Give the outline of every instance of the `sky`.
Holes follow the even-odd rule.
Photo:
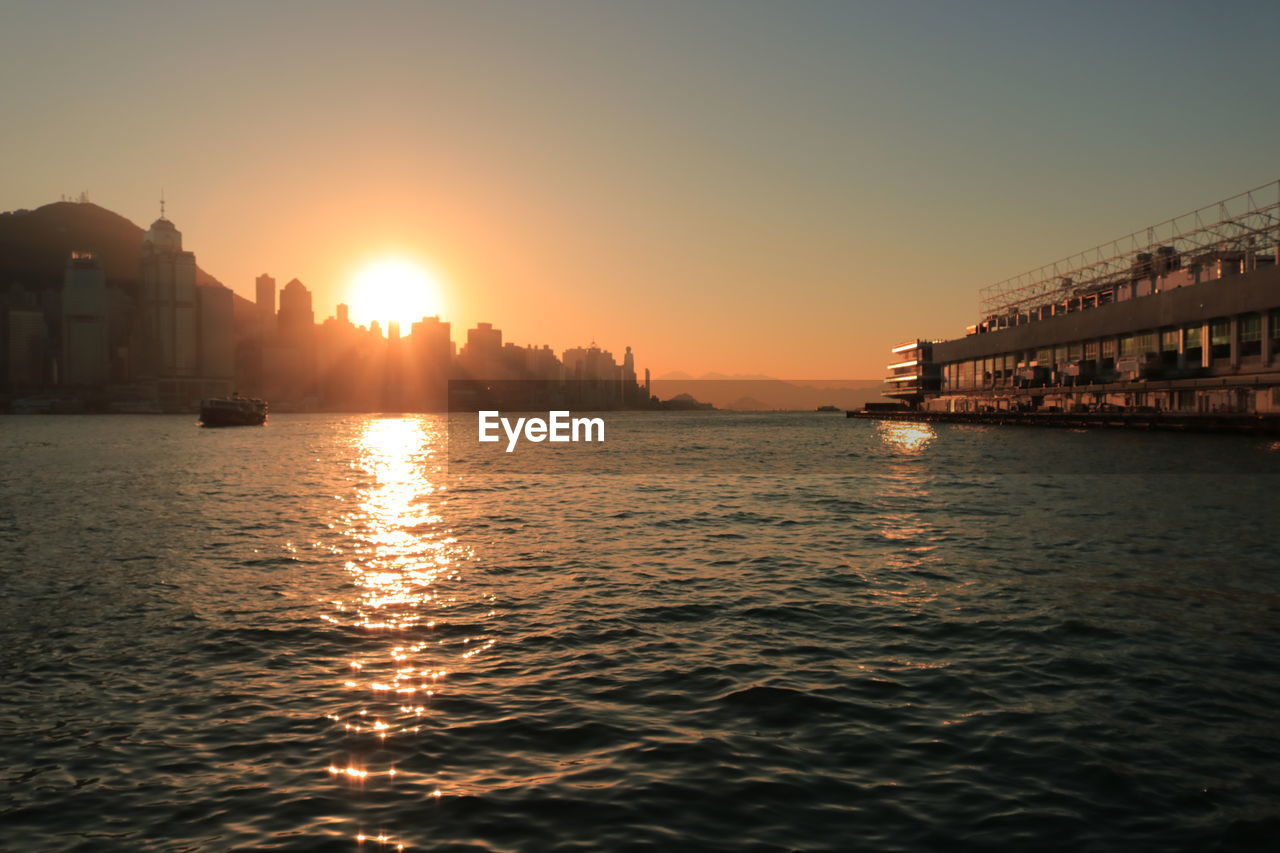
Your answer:
[[[567,2],[49,2],[0,2],[0,210],[32,208],[79,192],[145,227],[158,215],[159,194],[200,266],[249,299],[258,273],[301,280],[313,290],[317,319],[331,315],[361,268],[381,259],[400,258],[430,269],[441,283],[441,311],[459,341],[477,321],[493,322],[509,341],[563,348],[594,342],[617,353],[632,345],[639,366],[663,372],[745,374],[814,379],[882,377],[890,346],[910,338],[954,338],[977,319],[977,290],[986,285],[1280,177],[1280,115],[1275,86],[1280,4],[1245,2],[773,2],[686,0]]]

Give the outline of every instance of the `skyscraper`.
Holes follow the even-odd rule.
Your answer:
[[[295,277],[280,291],[280,304],[278,318],[278,332],[285,343],[300,344],[309,343],[314,326],[314,317],[311,292]]]
[[[264,348],[264,376],[269,397],[293,407],[304,409],[311,405],[315,393],[316,361],[314,316],[311,292],[296,278],[289,281],[280,292],[275,343]]]
[[[145,374],[162,379],[194,376],[197,368],[196,329],[195,257],[193,253],[182,250],[182,234],[163,214],[144,235],[141,268],[141,304],[144,326],[144,337],[150,345],[148,363],[143,365]]]
[[[235,369],[234,312],[234,295],[229,289],[220,285],[202,285],[197,288],[199,325],[199,373],[203,381],[202,397],[223,396],[231,392]]]
[[[259,337],[266,339],[274,336],[276,329],[276,280],[271,276],[265,273],[256,277],[255,284],[257,329]]]
[[[158,402],[165,410],[178,411],[197,404],[202,395],[198,377],[198,312],[195,275],[196,267],[194,254],[182,249],[182,235],[164,215],[162,201],[161,214],[144,236],[140,271],[139,336],[142,345],[137,374],[143,379],[154,380]]]
[[[107,301],[105,272],[100,261],[89,253],[72,253],[66,265],[61,298],[61,353],[60,384],[77,387],[101,387],[107,382],[109,362],[108,352]]]
[[[505,375],[502,369],[502,331],[494,328],[491,323],[478,323],[476,328],[467,330],[467,340],[459,355],[459,361],[472,379],[499,379]]]
[[[631,347],[626,346],[623,364],[623,382],[630,384],[634,384],[636,380],[636,375],[634,357]]]

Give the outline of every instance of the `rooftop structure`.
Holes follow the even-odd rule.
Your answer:
[[[1215,267],[1219,261],[1252,267],[1250,255],[1274,254],[1280,241],[1280,179],[991,285],[980,290],[980,323],[999,328],[1041,318],[1038,309],[1077,302],[1084,308],[1116,300],[1116,289],[1139,279],[1199,266],[1205,279],[1217,278]]]

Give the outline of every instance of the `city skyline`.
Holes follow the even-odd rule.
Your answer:
[[[90,412],[183,412],[237,390],[270,400],[277,411],[467,411],[483,405],[569,405],[595,410],[661,407],[650,391],[650,370],[638,371],[630,345],[620,361],[599,346],[565,348],[559,356],[548,346],[514,344],[488,321],[467,330],[461,347],[454,342],[451,323],[436,316],[395,320],[356,325],[345,303],[318,323],[311,290],[296,277],[281,285],[265,272],[255,278],[252,301],[238,297],[198,265],[195,251],[163,208],[147,230],[81,197],[28,211],[0,214],[0,266],[8,279],[0,288],[0,391],[17,411]],[[406,282],[404,269],[373,267],[364,297],[377,301]],[[402,312],[409,302],[383,302]]]
[[[377,4],[366,9],[326,3],[217,6],[5,4],[0,32],[0,66],[13,81],[0,106],[24,122],[0,144],[0,157],[15,165],[0,188],[0,209],[30,208],[79,192],[143,225],[152,220],[161,188],[209,271],[243,297],[264,269],[306,281],[322,307],[344,302],[356,272],[379,259],[403,258],[433,270],[442,281],[442,311],[463,327],[490,320],[520,340],[625,340],[654,357],[654,372],[878,377],[886,345],[910,336],[947,337],[974,318],[977,289],[1148,222],[1275,178],[1277,119],[1258,65],[1280,12],[1267,3],[1232,4],[1247,27],[1222,27],[1219,12],[1188,3],[1071,4],[758,4],[600,5],[550,2],[515,5]],[[1233,156],[1219,155],[1226,134]]]
[[[340,303],[329,317],[317,311],[310,288],[296,277],[284,283],[266,272],[255,278],[252,300],[236,295],[203,268],[175,222],[162,215],[147,230],[81,196],[26,211],[0,213],[0,267],[8,283],[0,287],[0,391],[17,411],[174,412],[191,410],[198,400],[240,392],[270,399],[276,411],[431,411],[467,409],[482,397],[523,406],[568,403],[596,409],[718,407],[747,410],[832,408],[835,403],[852,407],[879,396],[879,380],[786,380],[766,376],[706,374],[696,379],[681,370],[654,375],[629,346],[617,357],[597,344],[552,347],[503,341],[503,331],[486,321],[453,335],[452,323],[438,315],[403,314],[406,302],[390,302],[404,320],[359,324],[350,306]],[[403,268],[378,265],[363,284],[381,301],[408,274]]]

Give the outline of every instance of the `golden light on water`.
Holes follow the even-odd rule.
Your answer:
[[[880,509],[875,518],[876,533],[891,549],[882,558],[883,572],[877,589],[870,597],[871,601],[891,607],[919,612],[938,597],[932,579],[920,572],[937,562],[938,532],[927,508],[932,496],[931,472],[918,459],[936,438],[936,430],[928,423],[881,421],[877,423],[877,435],[892,455],[884,462],[877,479],[876,504]]]
[[[398,322],[404,335],[409,332],[411,324],[427,316],[437,316],[443,313],[443,289],[439,277],[426,266],[401,258],[387,258],[367,264],[355,274],[348,290],[347,298],[353,322],[364,326],[376,320],[384,329],[389,322]]]
[[[442,660],[466,660],[494,645],[484,637],[462,639],[456,647],[431,639],[443,609],[453,604],[456,594],[442,594],[440,585],[455,581],[472,555],[445,526],[440,510],[445,498],[446,424],[442,418],[376,418],[364,422],[357,438],[352,475],[357,484],[357,501],[337,526],[346,537],[343,550],[353,592],[345,598],[327,601],[321,617],[331,630],[350,632],[360,651],[334,662],[335,705],[325,715],[342,741],[342,757],[333,759],[323,770],[332,778],[352,787],[406,785],[421,789],[422,798],[440,798],[442,779],[420,767],[405,769],[403,749],[393,757],[387,750],[399,738],[415,738],[431,720],[431,700],[445,688],[450,667]],[[405,842],[391,835],[360,832],[357,841],[402,849]],[[371,652],[366,644],[368,638],[385,638],[382,649]]]
[[[937,437],[934,429],[929,423],[878,421],[877,430],[883,442],[893,450],[913,454],[923,451]]]

